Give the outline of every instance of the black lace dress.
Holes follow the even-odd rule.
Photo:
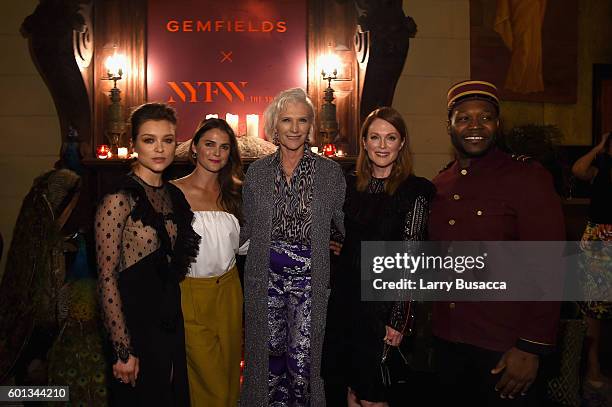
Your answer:
[[[105,195],[96,212],[95,226],[99,287],[104,318],[114,353],[113,363],[118,359],[126,361],[131,353],[139,358],[139,373],[135,387],[112,378],[111,389],[113,405],[139,406],[189,406],[189,394],[186,365],[183,320],[181,309],[179,281],[186,273],[188,265],[197,254],[199,237],[191,227],[193,213],[181,192],[171,184],[155,187],[148,185],[134,174],[130,174],[121,181],[115,192]]]
[[[322,362],[322,375],[325,380],[328,403],[340,403],[342,398],[346,399],[346,387],[351,387],[360,399],[374,402],[388,400],[387,391],[383,385],[380,368],[386,324],[400,332],[406,322],[407,304],[401,301],[393,302],[362,302],[360,287],[361,241],[394,241],[405,240],[418,241],[426,239],[429,205],[436,188],[426,179],[412,176],[403,182],[392,196],[384,192],[384,179],[372,179],[366,191],[360,193],[356,188],[356,176],[347,176],[347,189],[344,207],[346,235],[340,257],[331,274],[331,285]]]

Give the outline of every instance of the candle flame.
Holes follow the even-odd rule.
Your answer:
[[[116,77],[121,78],[123,75],[127,66],[127,59],[124,55],[115,53],[111,56],[107,57],[105,61],[105,66],[109,77]]]
[[[338,56],[334,54],[327,54],[320,57],[319,63],[321,67],[321,72],[324,78],[330,77],[335,78],[340,67],[340,60]]]

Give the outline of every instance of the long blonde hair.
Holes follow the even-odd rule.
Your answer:
[[[359,154],[356,165],[356,171],[357,175],[356,186],[357,190],[362,192],[365,191],[372,177],[372,165],[364,146],[370,126],[375,119],[381,119],[386,121],[396,128],[400,136],[403,144],[393,165],[390,175],[385,183],[385,192],[390,195],[394,193],[402,182],[406,179],[413,173],[412,162],[412,154],[409,147],[409,143],[406,125],[400,113],[390,107],[380,107],[370,113],[366,118],[361,128],[360,133]]]

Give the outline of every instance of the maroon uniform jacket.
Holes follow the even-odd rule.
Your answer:
[[[564,221],[559,197],[554,190],[551,176],[539,163],[531,161],[521,162],[494,148],[482,157],[472,159],[469,167],[461,169],[457,160],[434,178],[433,182],[437,189],[437,193],[432,204],[429,227],[429,239],[443,241],[561,241],[565,240]],[[433,305],[433,333],[446,341],[465,343],[493,351],[504,352],[514,346],[525,351],[542,355],[553,350],[559,317],[559,303],[535,302],[470,302],[444,303],[440,302]]]

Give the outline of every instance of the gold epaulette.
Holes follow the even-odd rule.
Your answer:
[[[531,156],[522,154],[521,155],[513,154],[512,157],[515,161],[524,162],[528,162],[533,159],[532,158]]]

